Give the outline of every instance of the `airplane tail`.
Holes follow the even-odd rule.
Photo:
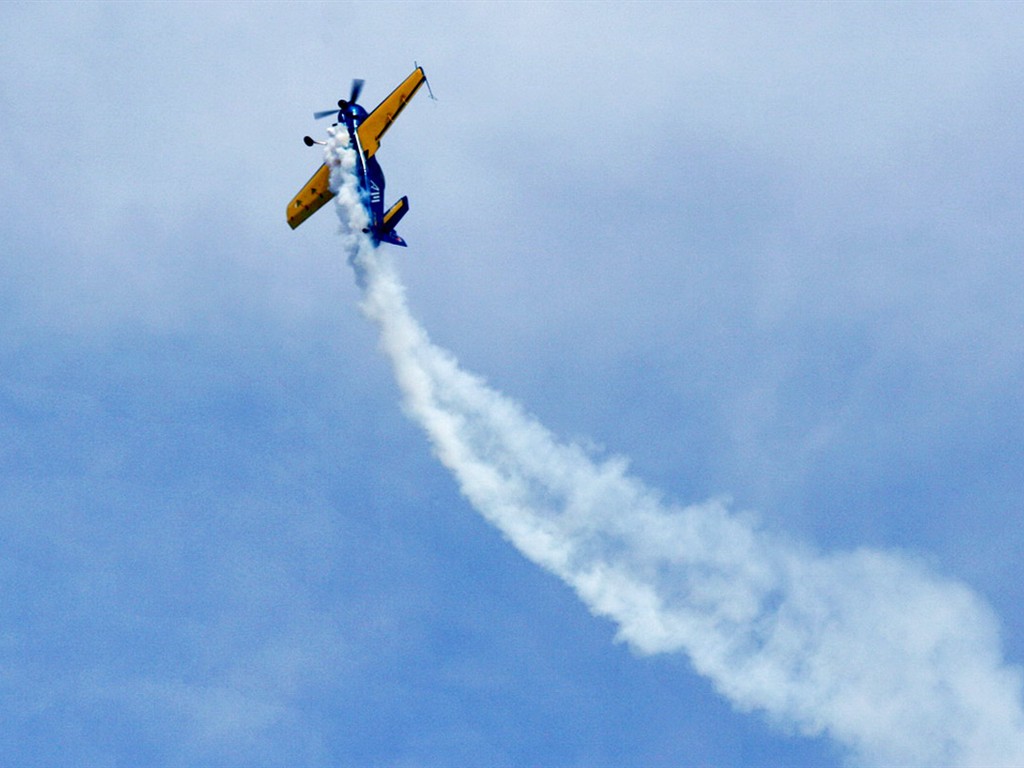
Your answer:
[[[407,244],[394,230],[396,226],[408,211],[409,205],[407,196],[402,196],[385,214],[378,235],[378,241],[405,247]]]

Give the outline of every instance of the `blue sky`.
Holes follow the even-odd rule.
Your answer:
[[[842,765],[846,748],[763,714],[738,712],[682,654],[639,654],[559,580],[525,558],[475,511],[399,404],[401,394],[359,300],[331,211],[291,232],[283,208],[321,159],[300,138],[321,129],[310,113],[330,107],[359,76],[372,106],[420,61],[440,101],[418,96],[382,144],[389,199],[408,193],[412,208],[401,229],[411,248],[396,255],[412,311],[436,341],[559,436],[629,460],[631,474],[679,505],[728,495],[732,509],[755,511],[764,530],[827,553],[885,549],[968,586],[998,616],[1004,661],[1024,661],[1022,595],[1022,296],[1021,11],[1013,5],[392,4],[360,5],[2,5],[0,178],[9,213],[1,221],[5,278],[0,289],[0,758],[21,765]]]

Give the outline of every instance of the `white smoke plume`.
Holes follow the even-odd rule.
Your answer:
[[[391,360],[408,415],[424,429],[438,458],[453,473],[465,498],[528,558],[552,572],[573,588],[593,613],[612,619],[620,637],[639,653],[686,653],[695,668],[741,711],[760,710],[772,721],[810,736],[824,734],[846,747],[853,762],[871,765],[1024,766],[1024,715],[1021,704],[1021,670],[1003,662],[996,616],[967,585],[931,573],[926,567],[897,553],[862,549],[825,555],[762,531],[751,517],[731,512],[718,500],[685,507],[671,505],[628,473],[624,459],[597,461],[577,445],[561,442],[513,402],[460,368],[452,355],[434,345],[408,311],[403,288],[388,257],[360,231],[367,225],[352,171],[355,159],[344,129],[333,132],[327,149],[348,258],[364,291],[361,309],[379,328],[382,348]]]

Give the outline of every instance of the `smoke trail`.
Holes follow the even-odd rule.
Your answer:
[[[435,346],[407,310],[403,288],[385,252],[378,252],[360,231],[367,223],[353,175],[354,157],[343,130],[333,134],[327,150],[347,252],[364,293],[361,309],[379,327],[382,347],[393,364],[406,412],[424,429],[438,458],[454,475],[469,502],[526,556],[566,581],[595,614],[611,618],[618,626],[618,635],[640,653],[683,652],[739,710],[762,710],[770,719],[810,735],[825,734],[848,748],[858,762],[888,765],[1024,765],[1024,714],[1021,707],[1021,672],[1002,660],[996,619],[989,607],[965,585],[930,573],[923,565],[894,553],[869,550],[823,554],[763,532],[750,517],[731,513],[718,501],[685,507],[673,506],[628,474],[623,459],[595,461],[582,448],[561,442],[514,403],[461,369],[450,354]]]

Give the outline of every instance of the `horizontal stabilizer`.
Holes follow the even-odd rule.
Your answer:
[[[407,196],[404,196],[399,200],[385,213],[380,229],[381,236],[382,235],[393,230],[408,211],[409,205]]]
[[[392,231],[383,234],[378,238],[380,242],[384,242],[399,246],[406,247],[407,243],[397,233],[392,230]]]

